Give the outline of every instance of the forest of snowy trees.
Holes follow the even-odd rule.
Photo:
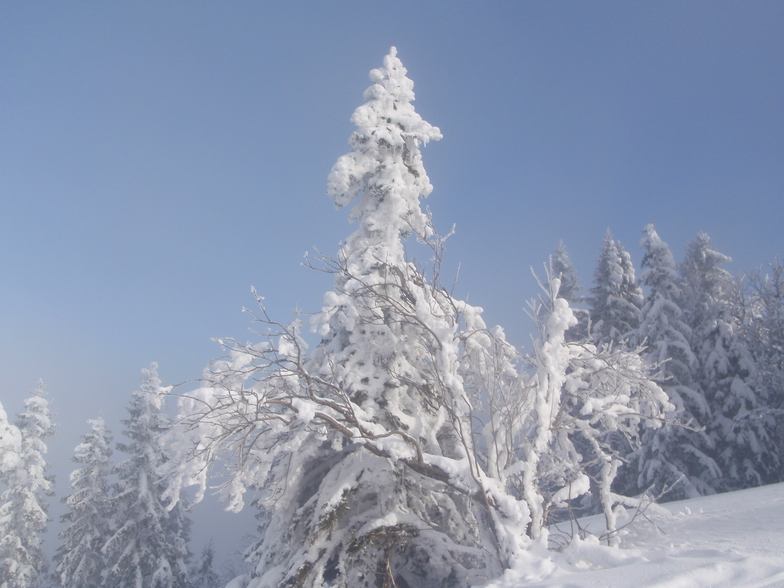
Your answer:
[[[602,241],[591,287],[584,289],[563,243],[558,244],[539,280],[541,296],[527,305],[535,330],[530,350],[514,347],[500,326],[487,326],[481,309],[455,297],[439,280],[446,241],[420,200],[433,190],[420,155],[422,146],[442,135],[415,112],[413,85],[393,48],[354,113],[350,151],[337,161],[328,179],[328,193],[338,208],[350,206],[355,228],[334,256],[322,255],[306,264],[335,278],[318,314],[284,324],[268,314],[259,295],[253,315],[258,341],[221,340],[225,354],[206,368],[196,389],[161,385],[154,364],[143,371],[140,388],[131,395],[121,441],[116,444],[103,418],[97,414],[75,450],[59,548],[50,567],[40,551],[54,489],[45,459],[46,442],[55,432],[45,388],[39,383],[14,423],[0,410],[0,588],[38,588],[52,584],[66,588],[217,588],[227,583],[209,545],[198,558],[189,551],[189,507],[217,482],[230,510],[253,509],[260,523],[256,542],[246,552],[247,572],[231,581],[231,588],[323,587],[464,587],[484,584],[539,550],[564,548],[563,537],[550,536],[549,524],[602,512],[608,525],[599,540],[616,547],[623,522],[650,503],[730,491],[784,480],[784,260],[734,277],[723,267],[731,258],[715,250],[707,234],[697,234],[679,264],[652,224],[643,228],[637,272],[631,255],[608,230]],[[311,350],[302,332],[309,327],[321,340]],[[166,403],[177,397],[177,419],[167,417]],[[412,251],[425,252],[426,264],[412,261]]]

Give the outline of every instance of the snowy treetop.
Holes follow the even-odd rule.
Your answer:
[[[11,471],[16,465],[18,461],[21,448],[21,434],[18,428],[12,424],[8,422],[7,415],[0,402],[0,472]]]
[[[680,291],[676,285],[678,278],[675,261],[667,243],[661,240],[653,224],[649,223],[643,230],[644,235],[639,244],[645,251],[641,264],[644,269],[640,276],[640,283],[659,291],[663,287],[667,292],[669,296],[680,296]]]
[[[349,141],[352,150],[338,159],[328,178],[328,193],[339,209],[356,199],[360,200],[351,213],[351,219],[360,221],[360,229],[349,238],[345,252],[349,254],[351,241],[355,239],[366,240],[394,250],[400,235],[407,235],[413,232],[421,236],[429,236],[426,217],[419,207],[419,198],[430,195],[432,187],[421,161],[419,145],[442,138],[439,130],[422,119],[411,104],[414,99],[413,85],[393,47],[385,58],[383,67],[370,71],[370,78],[373,83],[364,93],[366,103],[356,109],[351,119],[356,128]]]

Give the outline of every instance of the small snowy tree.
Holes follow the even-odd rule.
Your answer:
[[[166,488],[164,476],[160,473],[169,458],[159,442],[160,436],[171,426],[163,410],[165,394],[157,374],[157,364],[153,363],[149,369],[142,370],[142,383],[140,389],[133,393],[128,409],[129,418],[123,422],[128,443],[117,443],[117,449],[130,456],[115,467],[117,478],[110,505],[116,520],[102,551],[107,563],[102,586],[116,588],[188,588],[187,564],[189,556],[187,548],[190,522],[181,503],[168,510],[162,501],[162,495]]]
[[[112,438],[105,426],[104,418],[100,415],[97,419],[88,421],[91,427],[91,432],[83,436],[83,442],[76,446],[73,461],[81,466],[70,474],[72,494],[63,500],[70,510],[61,517],[62,523],[68,523],[67,528],[60,534],[61,544],[55,557],[57,564],[54,575],[58,585],[64,588],[99,588],[102,583],[102,574],[105,568],[105,559],[101,550],[109,535],[112,517],[109,501],[109,476],[112,466],[110,459]]]
[[[637,330],[640,310],[643,303],[643,293],[636,281],[634,268],[629,255],[608,230],[605,236],[594,277],[594,286],[591,290],[591,296],[588,300],[590,310],[591,338],[596,344],[620,344],[627,343]]]
[[[203,549],[201,555],[190,573],[190,588],[221,588],[221,577],[215,568],[215,554],[214,545],[211,540]]]
[[[636,457],[637,479],[630,481],[638,492],[651,488],[657,496],[667,488],[674,487],[667,498],[692,497],[715,492],[722,473],[712,456],[714,445],[705,428],[713,421],[710,406],[693,374],[698,367],[698,361],[691,348],[692,331],[684,319],[681,303],[683,299],[682,286],[672,254],[667,244],[660,239],[653,225],[645,226],[641,247],[645,250],[640,281],[648,289],[641,311],[637,339],[646,346],[649,361],[661,366],[657,379],[675,407],[681,424],[668,423],[659,429],[647,431],[643,439],[643,445]]]
[[[692,332],[692,347],[699,361],[697,380],[711,407],[712,420],[707,426],[723,476],[718,488],[722,490],[733,490],[777,481],[780,468],[774,441],[775,417],[767,409],[767,395],[758,389],[756,365],[748,349],[738,335],[738,322],[732,311],[731,299],[733,280],[729,273],[719,266],[732,260],[712,248],[710,239],[706,233],[699,233],[695,241],[687,245],[685,258],[680,268],[684,286],[684,305]]]
[[[568,330],[566,336],[569,341],[584,340],[588,335],[589,313],[581,307],[585,299],[581,294],[582,287],[578,276],[569,256],[563,241],[560,241],[555,250],[550,256],[550,269],[552,276],[560,280],[560,286],[556,296],[566,301],[577,321]]]
[[[0,585],[4,588],[39,588],[45,574],[45,563],[41,549],[42,537],[48,522],[48,499],[53,493],[53,479],[45,474],[49,466],[44,459],[47,448],[45,440],[53,435],[55,429],[43,383],[39,382],[36,388],[25,401],[25,411],[18,416],[16,424],[21,438],[18,457],[6,477],[7,487],[0,497],[0,520],[5,534],[0,539]]]

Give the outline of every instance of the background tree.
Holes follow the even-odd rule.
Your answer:
[[[153,363],[149,369],[142,370],[142,383],[140,389],[133,393],[128,409],[129,418],[123,422],[128,443],[117,443],[117,449],[130,456],[115,467],[117,479],[109,506],[114,514],[114,525],[102,550],[107,562],[103,585],[114,588],[188,588],[187,566],[189,555],[187,548],[190,522],[181,503],[168,510],[162,501],[166,478],[161,473],[169,458],[159,442],[161,435],[171,426],[164,412],[164,392],[157,374],[157,364]]]
[[[223,584],[221,576],[215,568],[215,554],[214,545],[211,540],[204,548],[198,560],[195,564],[190,573],[190,588],[220,588]]]
[[[745,276],[743,292],[745,294],[743,308],[745,309],[743,325],[745,339],[758,367],[761,385],[768,395],[771,406],[778,409],[784,408],[784,262],[777,258],[765,268],[751,271]]]
[[[104,418],[100,415],[97,419],[88,421],[91,427],[91,432],[83,436],[83,442],[76,446],[73,461],[81,466],[71,472],[70,479],[73,493],[63,500],[70,510],[61,517],[61,521],[69,524],[59,536],[62,542],[55,556],[57,564],[54,575],[57,583],[64,588],[98,588],[102,583],[102,577],[106,564],[102,549],[109,536],[112,518],[109,493],[110,489],[108,477],[112,469],[111,458],[111,436],[105,425]]]
[[[568,329],[566,336],[571,342],[587,338],[588,334],[589,313],[581,307],[586,299],[581,295],[582,287],[577,272],[569,256],[563,241],[559,241],[558,245],[550,257],[550,273],[561,282],[556,297],[566,300],[577,322]]]
[[[647,431],[643,439],[643,445],[636,456],[636,480],[630,480],[638,493],[651,488],[655,495],[674,485],[667,498],[692,497],[715,492],[722,472],[711,455],[715,447],[713,440],[706,431],[713,418],[710,406],[693,374],[698,368],[698,361],[691,348],[692,330],[686,322],[681,307],[683,299],[682,284],[670,249],[659,237],[653,225],[645,226],[641,247],[645,250],[640,281],[647,291],[641,312],[637,338],[646,348],[649,361],[661,367],[657,380],[666,392],[681,420],[680,424],[668,423],[659,429]]]
[[[764,411],[766,419],[775,418],[775,425],[769,431],[776,443],[779,463],[784,463],[784,369],[784,264],[778,258],[765,267],[754,269],[735,279],[731,292],[732,315],[737,318],[737,332],[751,355],[757,368],[757,392],[765,405]],[[784,480],[781,468],[778,473],[778,481]]]
[[[5,410],[0,402],[0,484],[7,485],[9,477],[15,469],[18,462],[21,449],[21,434],[18,428],[9,422]]]
[[[43,383],[39,382],[35,389],[25,401],[25,411],[18,416],[16,423],[21,439],[19,453],[15,465],[7,474],[7,487],[0,497],[0,520],[5,534],[0,538],[0,585],[4,588],[37,588],[41,586],[45,573],[45,561],[41,550],[42,536],[48,523],[48,499],[53,493],[53,479],[45,474],[49,466],[44,459],[47,448],[45,441],[54,434],[55,429]]]
[[[644,299],[642,291],[636,281],[634,268],[629,254],[618,241],[614,240],[608,228],[594,275],[594,286],[588,299],[591,328],[591,339],[598,344],[617,344],[627,343],[635,334],[639,325],[639,315]]]
[[[0,402],[0,491],[5,491],[19,462],[21,450],[21,434],[18,428],[9,422],[5,410]],[[0,538],[11,536],[12,513],[1,508],[3,503],[0,503]],[[6,582],[5,567],[0,567],[0,587]],[[0,552],[0,557],[4,557],[3,552]]]
[[[722,490],[733,490],[777,481],[780,468],[774,440],[775,418],[767,409],[767,396],[759,387],[756,365],[748,349],[738,334],[739,320],[733,315],[732,294],[733,281],[731,275],[719,266],[732,260],[712,248],[710,239],[706,233],[699,233],[695,241],[687,245],[685,258],[679,269],[683,278],[687,315],[692,331],[692,347],[699,361],[697,379],[711,406],[712,420],[708,425],[708,431],[715,445],[715,454],[723,474],[718,488]]]

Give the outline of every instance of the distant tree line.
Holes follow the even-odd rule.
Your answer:
[[[669,401],[675,406],[675,417],[661,427],[644,433],[639,449],[625,453],[626,468],[621,482],[625,491],[635,493],[670,488],[662,500],[692,497],[782,481],[784,442],[781,432],[784,385],[781,372],[784,365],[784,265],[779,259],[736,278],[720,266],[732,260],[712,247],[710,238],[702,232],[687,246],[683,261],[676,263],[666,243],[661,240],[652,224],[647,226],[641,241],[643,252],[640,274],[637,278],[629,255],[609,231],[605,236],[589,296],[581,298],[578,278],[562,243],[551,258],[565,276],[571,288],[561,292],[580,312],[581,321],[567,333],[575,341],[585,340],[597,345],[639,347],[649,364],[658,366],[653,378],[667,393]]]
[[[190,521],[181,502],[170,509],[161,499],[166,486],[163,469],[170,458],[160,442],[161,436],[171,425],[164,411],[165,394],[154,365],[143,371],[142,387],[132,395],[124,432],[127,441],[115,446],[128,457],[116,464],[112,463],[112,437],[101,416],[89,421],[90,431],[76,448],[73,460],[78,466],[70,474],[71,494],[63,499],[69,510],[61,519],[67,526],[61,534],[53,571],[50,575],[41,551],[42,534],[48,522],[48,501],[53,494],[53,480],[46,472],[50,466],[45,461],[46,441],[54,432],[48,398],[41,383],[25,402],[26,411],[11,425],[0,404],[0,460],[4,490],[0,502],[0,588],[41,588],[52,584],[66,588],[217,588],[226,582],[217,570],[212,544],[207,546],[199,559],[188,566],[192,558],[188,548]]]

